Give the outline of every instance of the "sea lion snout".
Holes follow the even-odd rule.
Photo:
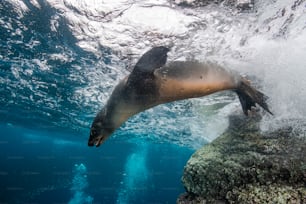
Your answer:
[[[94,146],[99,147],[113,132],[115,130],[111,127],[105,127],[101,121],[99,120],[98,120],[92,125],[91,129],[90,134],[88,141],[88,146]]]
[[[106,137],[102,135],[97,136],[95,137],[91,135],[90,136],[90,137],[88,141],[88,146],[92,147],[93,146],[99,147],[102,143],[105,139],[106,140],[107,137]]]
[[[98,134],[96,130],[93,128],[92,128],[90,132],[90,135],[88,141],[88,146],[95,146],[96,142],[98,138]]]

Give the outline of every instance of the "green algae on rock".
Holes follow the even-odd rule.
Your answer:
[[[179,198],[177,203],[273,203],[281,203],[285,200],[288,203],[306,203],[306,138],[298,137],[292,135],[291,128],[286,128],[268,133],[261,133],[259,126],[260,117],[248,117],[234,115],[230,117],[230,123],[227,131],[210,144],[203,147],[193,154],[185,167],[182,179],[184,185],[187,193]]]

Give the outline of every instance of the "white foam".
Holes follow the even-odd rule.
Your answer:
[[[62,12],[67,19],[71,29],[78,40],[78,45],[84,49],[94,53],[99,54],[99,44],[103,46],[107,46],[119,51],[123,51],[129,47],[134,47],[134,51],[141,53],[143,48],[150,45],[154,42],[161,44],[164,42],[164,35],[172,35],[177,36],[184,35],[189,30],[188,26],[192,23],[199,19],[194,16],[187,15],[181,10],[177,8],[173,8],[167,1],[160,1],[154,0],[137,2],[125,0],[113,1],[108,0],[104,1],[100,1],[92,0],[88,1],[66,0],[49,0],[50,4]]]
[[[143,32],[156,33],[156,35],[180,35],[185,33],[189,30],[187,26],[193,22],[195,22],[196,18],[191,16],[187,16],[178,10],[175,10],[170,7],[163,7],[157,6],[151,7],[133,6],[125,12],[122,16],[120,20],[124,25],[128,25],[132,26],[136,29],[140,30]]]
[[[41,7],[41,6],[38,2],[37,0],[30,0],[30,3],[36,7],[40,9]]]
[[[23,17],[23,14],[29,11],[29,9],[26,5],[26,4],[19,0],[8,0],[10,4],[11,3],[13,6],[14,4],[14,9],[19,15],[19,17]]]

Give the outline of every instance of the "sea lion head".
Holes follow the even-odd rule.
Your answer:
[[[143,109],[146,109],[141,107],[135,108],[135,106],[144,106],[143,98],[138,96],[142,96],[142,94],[148,95],[154,85],[152,81],[152,78],[154,70],[164,66],[167,60],[167,53],[171,50],[168,48],[163,46],[159,46],[151,49],[144,54],[142,56],[136,64],[132,72],[127,79],[120,82],[115,88],[109,100],[106,105],[97,115],[94,120],[92,124],[89,138],[88,142],[88,146],[100,146],[105,140],[109,138],[112,133],[126,120],[131,116]],[[129,104],[133,104],[132,109],[128,111],[128,107],[123,108],[118,105],[119,101],[123,101],[125,105]],[[148,96],[144,99],[148,100]],[[125,100],[130,99],[127,101]],[[128,114],[121,114],[126,113]]]
[[[91,127],[90,134],[88,142],[88,146],[94,146],[99,147],[114,131],[115,130],[108,120],[107,121],[106,115],[104,110],[102,110],[96,117]]]

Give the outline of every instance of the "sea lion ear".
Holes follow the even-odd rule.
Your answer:
[[[165,64],[167,60],[167,54],[170,50],[169,48],[162,46],[158,46],[160,47],[154,47],[142,55],[142,56],[136,64],[132,73],[141,72],[153,73],[155,69],[159,68]]]

